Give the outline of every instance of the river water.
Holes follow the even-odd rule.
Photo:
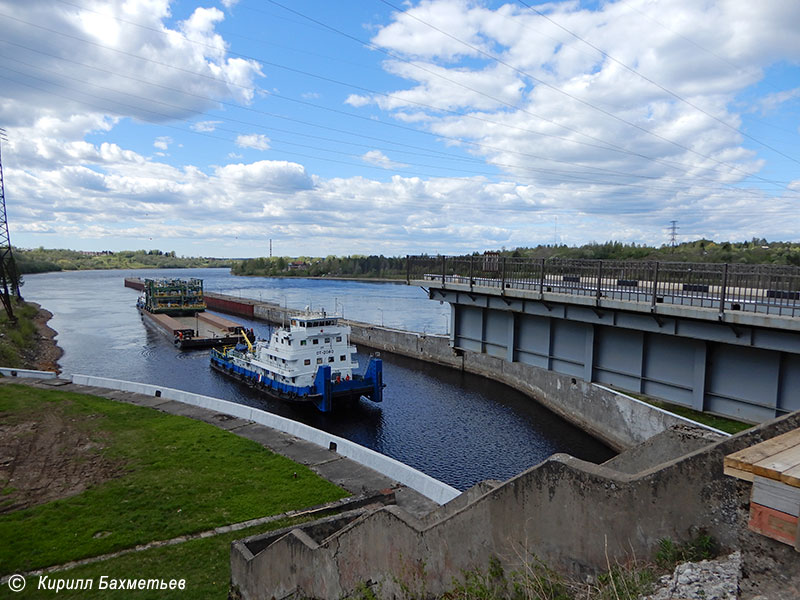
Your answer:
[[[163,333],[144,321],[134,306],[139,293],[124,286],[124,277],[201,277],[205,290],[273,302],[293,308],[324,308],[350,319],[427,333],[444,333],[449,323],[449,305],[429,300],[423,290],[403,284],[326,280],[233,277],[227,269],[180,269],[174,270],[86,271],[25,275],[22,291],[25,299],[37,302],[54,314],[49,324],[58,332],[57,341],[65,354],[59,362],[64,375],[87,374],[160,385],[216,397],[262,408],[351,440],[392,457],[462,490],[484,479],[506,480],[559,451],[597,463],[612,456],[611,450],[510,387],[476,376],[383,352],[385,392],[383,403],[359,402],[346,412],[321,414],[312,406],[295,405],[269,399],[209,368],[209,350],[178,351]],[[260,337],[269,335],[268,324],[227,315],[225,317],[253,327]],[[367,356],[358,355],[363,369]]]

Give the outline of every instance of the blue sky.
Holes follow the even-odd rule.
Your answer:
[[[614,240],[658,245],[667,242],[670,221],[678,221],[680,238],[799,240],[800,177],[800,3],[780,1],[621,0],[606,2],[496,2],[463,0],[323,2],[307,0],[219,0],[202,3],[161,0],[0,0],[0,123],[9,137],[2,147],[11,242],[20,247],[65,247],[84,250],[158,248],[188,255],[240,257],[266,255],[270,238],[276,255],[459,253],[554,242],[573,244]]]

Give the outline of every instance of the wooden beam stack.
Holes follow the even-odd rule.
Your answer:
[[[798,523],[800,516],[800,428],[799,428],[726,456],[724,460],[724,472],[728,475],[753,482],[753,489],[751,497],[749,529],[792,546],[800,552],[800,527]]]

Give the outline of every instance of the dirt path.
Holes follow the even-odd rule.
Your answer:
[[[75,424],[77,417],[72,416],[61,406],[55,406],[47,412],[18,419],[6,418],[0,426],[0,486],[4,491],[0,503],[0,515],[80,493],[91,486],[116,476],[123,470],[123,465],[118,464],[104,456],[101,451],[104,446],[101,435],[92,435]]]

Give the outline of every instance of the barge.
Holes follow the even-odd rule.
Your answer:
[[[219,316],[206,313],[206,306],[203,295],[203,282],[199,278],[185,279],[146,279],[142,284],[143,293],[137,303],[137,308],[144,319],[155,325],[171,339],[175,345],[182,349],[191,349],[238,344],[244,339],[244,326]]]
[[[289,326],[280,328],[273,332],[269,340],[256,340],[252,342],[245,334],[243,343],[236,346],[212,350],[210,360],[211,367],[227,375],[246,382],[266,395],[279,399],[297,402],[312,402],[321,412],[329,412],[344,400],[364,398],[381,403],[383,396],[382,360],[376,357],[371,357],[363,375],[356,372],[359,366],[354,356],[356,349],[349,341],[350,327],[340,322],[339,317],[324,313],[307,313],[291,317]]]

